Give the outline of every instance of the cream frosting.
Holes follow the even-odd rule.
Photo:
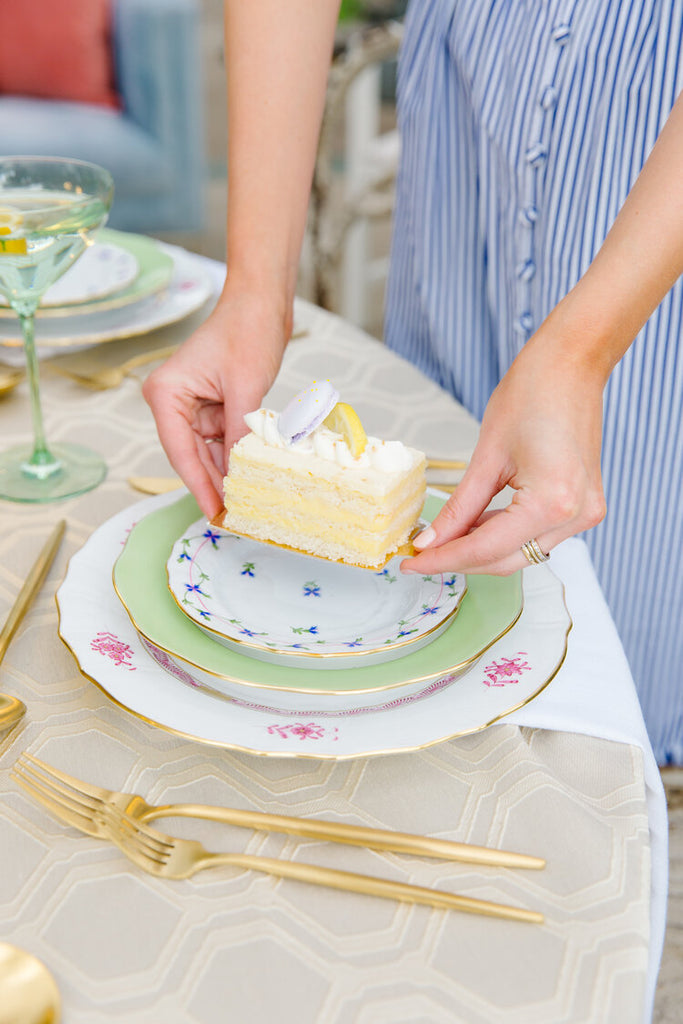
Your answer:
[[[299,440],[287,442],[278,428],[278,414],[271,410],[262,408],[245,415],[244,420],[251,431],[270,447],[284,449],[304,455],[313,455],[342,467],[370,469],[383,473],[393,473],[409,471],[416,463],[416,450],[407,448],[401,441],[385,441],[369,436],[364,451],[355,459],[342,436],[321,425]]]

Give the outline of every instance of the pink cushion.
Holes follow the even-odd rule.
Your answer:
[[[113,87],[113,65],[111,47],[111,13],[110,0],[0,0],[0,92],[113,106],[121,105]]]

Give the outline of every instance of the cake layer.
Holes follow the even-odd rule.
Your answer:
[[[330,518],[330,505],[321,502],[316,514],[302,513],[286,501],[266,508],[258,504],[241,503],[225,514],[224,527],[260,539],[265,539],[335,559],[341,558],[362,565],[378,565],[391,553],[408,540],[414,524],[422,509],[424,494],[420,492],[415,494],[390,516],[385,516],[383,526],[379,526],[375,518],[368,520],[356,515]],[[332,547],[336,553],[331,555]]]
[[[283,482],[282,475],[255,465],[231,464],[231,472],[225,488],[225,505],[229,512],[236,507],[243,513],[266,515],[271,510],[279,511],[284,502],[300,515],[323,516],[336,523],[345,522],[350,516],[361,522],[369,521],[377,531],[382,530],[397,516],[401,515],[405,506],[414,504],[418,496],[423,500],[425,491],[424,476],[421,470],[417,469],[380,500],[358,492],[349,491],[337,481],[331,483],[295,473],[289,473]]]
[[[378,533],[360,528],[357,522],[349,522],[344,525],[336,525],[321,519],[316,522],[284,512],[279,516],[258,514],[254,516],[239,513],[225,514],[224,527],[259,539],[270,541],[333,560],[342,560],[353,564],[373,567],[382,565],[387,557],[408,540],[423,504],[421,496],[418,501],[407,507],[402,516],[393,522],[391,528]]]

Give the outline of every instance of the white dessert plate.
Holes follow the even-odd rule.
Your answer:
[[[124,289],[136,279],[139,269],[137,260],[133,253],[114,243],[96,241],[85,250],[74,265],[46,291],[41,301],[41,307],[57,307],[85,303],[111,295]],[[2,304],[7,305],[6,300],[2,299]]]
[[[169,589],[181,611],[215,640],[236,651],[274,664],[326,669],[347,668],[355,664],[378,664],[420,649],[440,635],[457,612],[467,588],[463,574],[423,576],[401,574],[397,564],[374,572],[334,562],[318,560],[233,534],[216,531],[202,518],[192,523],[174,545],[167,566]]]
[[[82,549],[73,556],[57,595],[61,636],[85,674],[122,708],[165,731],[204,743],[265,756],[340,759],[416,750],[487,727],[533,699],[551,682],[564,660],[570,623],[561,584],[545,565],[523,571],[524,609],[517,623],[492,645],[481,660],[451,685],[440,679],[416,693],[367,709],[283,712],[266,704],[207,692],[187,673],[161,668],[166,654],[157,648],[152,658],[116,595],[111,580],[113,566],[132,528],[147,514],[177,502],[177,493],[150,498],[119,513],[96,530]]]
[[[167,287],[137,301],[95,312],[83,312],[72,317],[58,317],[41,319],[36,325],[36,344],[41,355],[77,350],[95,344],[140,335],[183,319],[204,305],[214,293],[214,285],[206,269],[202,258],[177,247],[163,245],[162,249],[173,258],[173,271]],[[0,321],[0,345],[6,348],[2,358],[7,361],[12,349],[21,347],[22,342],[16,318]]]

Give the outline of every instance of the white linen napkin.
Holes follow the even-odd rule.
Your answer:
[[[668,825],[666,799],[661,777],[646,730],[633,679],[620,639],[596,577],[587,547],[583,541],[573,538],[554,548],[548,565],[565,585],[567,605],[574,624],[570,634],[566,660],[552,684],[530,703],[507,717],[506,722],[526,727],[579,733],[640,747],[642,751],[647,797],[651,847],[651,932],[645,1022],[651,1021],[655,990],[664,941],[668,880]],[[534,566],[524,572],[535,572]]]

